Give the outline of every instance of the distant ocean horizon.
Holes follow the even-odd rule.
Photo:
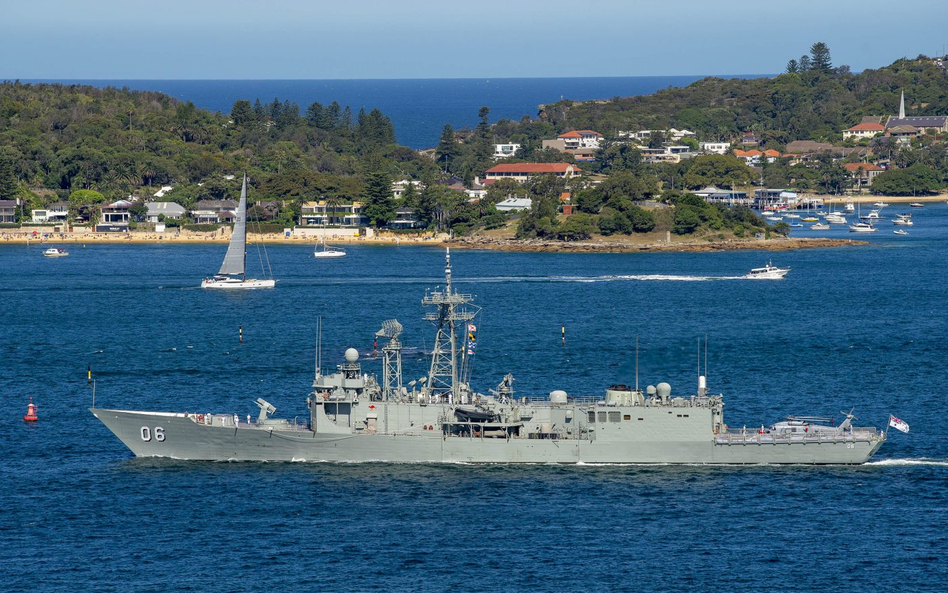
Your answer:
[[[445,123],[458,128],[476,125],[480,106],[489,106],[492,123],[502,119],[520,120],[523,116],[536,117],[539,106],[564,99],[580,101],[650,94],[665,88],[686,86],[709,75],[685,76],[585,77],[552,78],[376,79],[344,80],[231,80],[21,79],[26,83],[84,84],[101,88],[112,87],[161,92],[183,101],[190,101],[199,107],[227,114],[235,100],[270,102],[276,97],[298,103],[302,111],[315,100],[326,105],[336,100],[343,106],[350,106],[354,114],[363,108],[368,111],[376,107],[393,121],[398,143],[417,149],[435,147]],[[768,75],[712,75],[724,78],[756,78]]]

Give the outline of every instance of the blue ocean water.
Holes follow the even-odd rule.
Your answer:
[[[382,319],[399,318],[407,345],[429,345],[433,330],[421,319],[423,290],[441,283],[443,252],[435,248],[352,246],[344,261],[314,261],[310,247],[275,245],[267,250],[280,285],[272,291],[224,295],[194,287],[220,264],[223,245],[76,245],[66,260],[44,259],[40,248],[0,243],[0,411],[0,591],[453,591],[474,588],[496,591],[836,590],[844,586],[864,590],[943,591],[948,580],[945,489],[948,479],[944,386],[948,384],[945,304],[948,300],[948,207],[940,203],[917,211],[909,237],[894,237],[887,222],[866,247],[777,252],[614,254],[518,253],[454,250],[452,257],[457,288],[474,294],[482,307],[473,386],[486,391],[512,371],[519,395],[541,395],[559,387],[574,395],[598,394],[614,380],[632,381],[635,336],[641,340],[640,370],[643,384],[667,380],[678,395],[694,392],[697,337],[709,336],[709,387],[725,394],[727,423],[754,426],[794,413],[835,415],[854,406],[860,425],[882,426],[891,412],[911,423],[910,434],[893,433],[871,464],[858,467],[503,466],[282,463],[196,463],[135,459],[87,410],[93,397],[85,379],[88,363],[96,376],[96,404],[123,408],[254,413],[257,396],[273,402],[280,415],[303,418],[312,373],[315,318],[324,317],[324,360],[339,361],[346,346],[368,349]],[[785,281],[748,281],[735,278],[770,259],[793,269]],[[21,422],[30,395],[40,407],[36,425]],[[421,377],[423,362],[407,362],[406,377]]]
[[[564,99],[585,100],[649,94],[671,86],[686,86],[702,76],[649,76],[641,77],[451,79],[323,80],[38,80],[25,82],[57,82],[158,91],[207,109],[228,113],[235,100],[260,100],[265,103],[277,97],[297,102],[303,110],[315,100],[325,105],[337,100],[343,106],[349,105],[355,115],[361,107],[367,110],[378,108],[393,121],[398,143],[417,149],[435,146],[445,124],[449,123],[457,128],[476,125],[479,107],[489,106],[491,122],[503,118],[518,120],[526,115],[536,117],[538,106]]]

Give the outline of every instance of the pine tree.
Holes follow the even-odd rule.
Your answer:
[[[12,200],[16,198],[18,191],[17,179],[15,173],[12,159],[9,154],[0,153],[0,199],[8,200]]]
[[[455,133],[453,128],[450,124],[446,124],[443,129],[436,152],[437,162],[440,167],[449,172],[453,171],[455,162],[460,154],[460,149],[455,138]]]
[[[826,73],[832,71],[832,65],[829,47],[823,42],[817,42],[812,45],[810,51],[811,61],[811,68],[812,70]]]
[[[799,72],[799,67],[797,62],[795,59],[791,59],[787,64],[786,69],[786,73],[791,74]]]
[[[380,228],[395,217],[395,209],[392,191],[392,180],[386,172],[379,170],[369,174],[366,183],[366,203],[363,212],[370,220],[371,224]]]
[[[811,70],[811,61],[808,55],[805,54],[800,57],[798,64],[799,72],[806,72]]]

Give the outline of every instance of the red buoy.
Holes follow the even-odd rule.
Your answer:
[[[27,413],[23,418],[24,421],[29,422],[35,422],[39,419],[36,413],[38,406],[32,403],[32,397],[30,397],[30,402],[28,405],[28,409]]]

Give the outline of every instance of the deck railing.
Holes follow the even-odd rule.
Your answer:
[[[840,431],[817,431],[805,433],[779,433],[755,430],[730,429],[726,432],[715,435],[715,443],[729,445],[760,444],[822,443],[853,442],[871,442],[883,438],[881,434],[876,428],[868,427],[859,427]]]

